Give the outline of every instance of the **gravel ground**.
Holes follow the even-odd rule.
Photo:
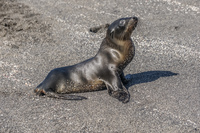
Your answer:
[[[4,133],[37,133],[72,132],[76,133],[95,132],[116,133],[120,132],[131,133],[200,133],[200,22],[200,0],[194,0],[123,0],[96,1],[94,0],[36,0],[0,0],[0,106],[0,132]],[[124,104],[109,96],[106,90],[102,91],[84,93],[78,94],[88,98],[87,100],[79,101],[71,101],[39,97],[33,94],[33,90],[45,77],[50,70],[54,68],[74,64],[94,56],[98,50],[102,40],[105,36],[105,31],[96,34],[89,32],[89,28],[103,24],[112,22],[121,17],[137,16],[139,20],[136,30],[133,32],[132,37],[136,47],[136,55],[132,61],[125,70],[126,77],[130,80],[127,86],[131,96],[130,103]]]

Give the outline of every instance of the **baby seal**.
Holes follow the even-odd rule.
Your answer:
[[[136,17],[131,17],[127,18],[121,18],[115,21],[108,27],[106,35],[102,42],[99,50],[95,56],[89,59],[75,65],[52,69],[42,83],[37,86],[33,91],[38,95],[46,95],[50,97],[59,98],[70,100],[78,100],[85,99],[84,97],[73,95],[67,95],[70,93],[86,92],[91,91],[101,90],[107,88],[109,95],[115,98],[124,103],[128,102],[130,98],[130,94],[124,85],[126,81],[123,71],[126,66],[130,63],[133,58],[135,53],[135,49],[133,43],[131,39],[131,35],[137,24],[138,20]]]

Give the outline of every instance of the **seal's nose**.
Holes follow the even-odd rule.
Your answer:
[[[136,21],[138,21],[138,18],[134,16],[135,17],[131,17]]]

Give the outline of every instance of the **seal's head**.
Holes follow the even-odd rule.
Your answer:
[[[111,40],[126,40],[130,39],[132,31],[134,30],[137,25],[138,19],[137,17],[130,17],[128,18],[122,18],[115,21],[108,27],[107,33],[107,37],[111,38]]]

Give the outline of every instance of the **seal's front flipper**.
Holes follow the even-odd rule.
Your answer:
[[[117,76],[117,73],[116,75],[112,75],[112,79],[110,83],[105,83],[108,91],[109,95],[119,100],[120,101],[122,101],[122,103],[126,103],[129,102],[130,96],[129,92],[128,91],[123,84],[119,76]]]
[[[113,89],[110,85],[106,84],[106,86],[108,90],[109,95],[117,99],[123,103],[125,103],[129,102],[130,98],[130,95],[127,89],[126,88],[122,90],[121,89],[119,90],[113,90]]]
[[[89,31],[95,33],[96,33],[103,30],[108,28],[110,24],[105,24],[103,25],[102,25],[90,28]]]
[[[122,90],[123,91],[113,91],[111,96],[115,98],[116,98],[123,103],[125,103],[129,102],[130,97],[129,93],[126,92]]]

